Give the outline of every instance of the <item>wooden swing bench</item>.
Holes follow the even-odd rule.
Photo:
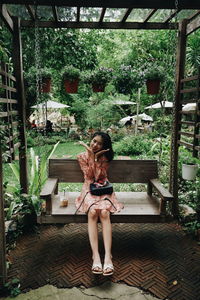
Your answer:
[[[167,213],[166,208],[169,201],[173,201],[173,196],[163,187],[158,178],[158,166],[156,160],[113,160],[110,165],[108,176],[111,183],[139,183],[147,185],[147,191],[143,192],[116,192],[116,195],[119,201],[124,203],[124,208],[118,213],[111,215],[111,221],[114,223],[153,223],[166,222],[172,220],[172,216]],[[67,207],[60,207],[60,201],[55,196],[58,192],[58,183],[62,182],[75,183],[83,182],[83,174],[77,160],[73,159],[49,159],[49,176],[41,192],[40,197],[46,201],[46,209],[38,217],[38,223],[83,223],[87,222],[87,215],[83,213],[75,214],[76,208],[74,202],[75,199],[81,192],[69,192],[69,203]],[[156,195],[152,194],[156,190]]]

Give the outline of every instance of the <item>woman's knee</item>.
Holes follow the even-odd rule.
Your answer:
[[[88,217],[93,218],[94,219],[98,217],[98,213],[97,210],[93,209],[90,209],[88,213]]]
[[[108,219],[110,216],[110,212],[108,210],[104,209],[100,211],[100,217],[104,219]]]

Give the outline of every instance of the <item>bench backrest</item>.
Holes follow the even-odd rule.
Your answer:
[[[109,181],[115,183],[147,183],[149,179],[158,178],[158,169],[156,160],[113,160],[110,164],[108,175]],[[83,174],[80,168],[78,161],[75,159],[49,159],[49,177],[54,178],[58,178],[60,182],[83,182]]]

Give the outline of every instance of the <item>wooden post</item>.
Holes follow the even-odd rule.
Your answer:
[[[187,25],[187,21],[185,18],[179,25],[178,44],[176,62],[176,85],[174,109],[173,131],[172,138],[171,147],[171,151],[170,174],[170,192],[173,194],[174,198],[172,209],[175,216],[179,216],[178,197],[178,142],[180,138],[179,134],[180,126],[180,121],[181,117],[180,113],[181,109],[181,94],[180,92],[182,84],[181,85],[181,80],[184,76],[185,63],[186,45],[187,38],[186,33]]]
[[[25,103],[26,103],[25,99],[24,86],[23,74],[22,51],[21,37],[20,26],[20,21],[18,17],[13,17],[14,28],[13,41],[13,54],[14,72],[16,79],[17,95],[19,115],[19,132],[20,144],[19,153],[20,175],[20,183],[23,193],[28,193],[28,181],[27,160],[27,144],[25,131],[26,129],[26,114]]]
[[[6,264],[6,250],[5,231],[5,227],[4,210],[4,206],[3,187],[3,176],[2,159],[2,155],[1,144],[0,146],[0,288],[2,287],[6,280],[7,275]]]
[[[194,133],[193,144],[193,155],[194,157],[198,157],[198,152],[197,148],[199,145],[199,140],[197,136],[199,135],[200,129],[200,114],[199,116],[198,111],[200,111],[200,89],[199,91],[198,89],[197,96],[196,108],[195,121]],[[198,73],[197,88],[199,89],[200,87],[200,68],[198,68]]]

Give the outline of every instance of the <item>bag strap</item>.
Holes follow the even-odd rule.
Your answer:
[[[87,215],[89,211],[92,206],[96,204],[96,203],[100,201],[107,200],[111,203],[115,210],[117,210],[117,209],[110,199],[108,198],[103,198],[105,199],[95,201],[95,202],[90,205],[87,211]]]
[[[82,205],[85,199],[85,198],[90,191],[87,191],[79,206],[76,210],[75,213],[76,215],[78,211]]]

